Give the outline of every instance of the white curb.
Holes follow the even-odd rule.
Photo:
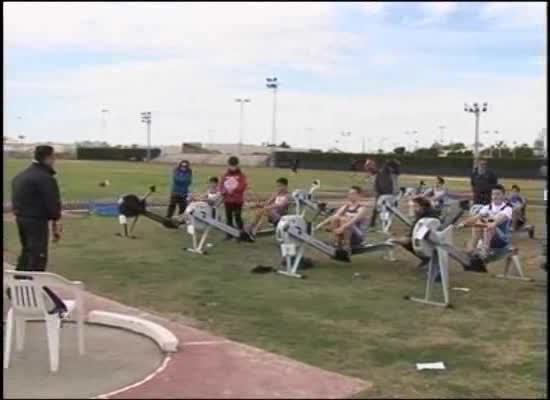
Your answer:
[[[145,335],[155,341],[162,350],[166,352],[176,352],[178,347],[178,340],[172,332],[160,325],[145,319],[127,315],[103,311],[98,310],[94,310],[88,313],[87,323],[97,324],[120,328],[128,330]]]

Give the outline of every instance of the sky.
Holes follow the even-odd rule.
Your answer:
[[[266,86],[266,77],[278,77],[276,125],[277,142],[285,141],[294,147],[337,148],[348,151],[386,149],[431,145],[434,141],[474,143],[475,115],[464,112],[464,103],[488,102],[488,111],[480,116],[481,142],[532,143],[540,131],[547,126],[546,73],[546,2],[256,2],[191,2],[187,3],[163,2],[4,2],[4,136],[24,135],[28,141],[66,142],[98,140],[116,144],[146,144],[146,127],[141,121],[140,112],[152,112],[151,134],[153,146],[205,141],[238,143],[241,130],[239,97],[252,100],[243,107],[242,142],[256,145],[271,140],[274,95]]]

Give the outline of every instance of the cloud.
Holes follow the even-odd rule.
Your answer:
[[[380,15],[383,11],[385,6],[384,2],[381,2],[373,1],[371,2],[363,2],[359,3],[360,6],[363,13],[367,15]]]
[[[480,14],[480,19],[491,23],[498,28],[526,28],[544,26],[546,25],[547,6],[547,2],[489,2],[482,7]]]
[[[434,2],[420,2],[420,8],[424,15],[420,20],[415,23],[417,25],[425,25],[445,22],[451,14],[452,15],[458,8],[458,4],[455,2]]]
[[[437,26],[416,30],[377,23],[360,30],[356,26],[338,26],[337,3],[117,3],[6,3],[4,25],[7,56],[15,50],[31,55],[37,50],[46,57],[55,58],[61,53],[78,59],[77,54],[115,54],[124,61],[100,63],[22,74],[15,64],[6,76],[7,132],[15,130],[13,109],[24,116],[25,132],[30,140],[56,140],[65,142],[88,139],[106,140],[112,143],[145,143],[145,129],[138,114],[144,110],[153,112],[153,141],[156,145],[206,140],[208,130],[216,131],[211,135],[215,141],[237,142],[240,112],[234,97],[249,97],[253,101],[245,107],[245,142],[259,143],[271,137],[272,94],[265,88],[265,76],[277,75],[281,81],[278,102],[279,139],[297,146],[306,146],[311,141],[324,148],[331,146],[337,134],[344,130],[354,132],[346,144],[348,150],[360,148],[360,137],[370,137],[373,148],[381,136],[388,139],[385,146],[405,140],[403,131],[417,129],[426,145],[438,134],[437,125],[447,125],[446,134],[457,140],[470,141],[473,122],[462,110],[463,101],[490,101],[490,112],[482,118],[483,129],[499,129],[505,138],[534,135],[546,122],[546,85],[543,77],[503,76],[498,64],[482,64],[486,73],[473,76],[449,65],[471,51],[482,54],[498,45],[522,49],[527,39],[520,33],[504,38],[499,34],[481,36],[476,32],[445,31]],[[450,5],[423,5],[426,18],[443,20],[457,10]],[[352,10],[379,16],[387,10],[383,3],[354,3]],[[102,137],[100,111],[103,107],[109,109],[107,135]],[[315,129],[309,137],[304,134],[306,126]]]

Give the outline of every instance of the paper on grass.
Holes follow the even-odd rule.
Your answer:
[[[432,363],[417,363],[417,370],[422,370],[426,369],[433,370],[445,370],[445,367],[443,362],[434,362]]]
[[[452,290],[462,291],[465,292],[469,292],[470,290],[469,288],[455,287],[453,287]]]

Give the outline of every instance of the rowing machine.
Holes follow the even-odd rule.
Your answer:
[[[303,216],[297,215],[283,216],[277,225],[276,232],[276,240],[280,243],[282,256],[285,261],[285,269],[277,271],[285,275],[300,278],[304,277],[297,272],[303,258],[305,246],[310,246],[328,256],[338,261],[345,262],[351,262],[350,255],[345,250],[332,246],[312,236],[311,227],[305,220]],[[363,244],[353,247],[351,253],[353,255],[382,250],[390,252],[393,248],[393,244],[385,242],[377,244]]]
[[[187,222],[187,233],[192,236],[193,248],[186,248],[187,251],[199,254],[207,254],[204,249],[208,235],[212,229],[216,229],[241,241],[248,242],[254,242],[254,240],[248,233],[239,230],[220,221],[216,216],[215,209],[205,202],[196,202],[189,204],[182,218]],[[203,232],[199,239],[197,235],[198,232]]]
[[[177,229],[178,225],[171,220],[151,212],[147,210],[146,199],[157,190],[155,186],[150,186],[148,192],[140,199],[137,195],[131,194],[121,196],[118,202],[119,208],[119,223],[121,227],[121,231],[115,235],[119,236],[134,239],[137,237],[133,235],[133,232],[140,216],[143,216],[161,224],[167,228],[172,229]],[[128,221],[129,217],[133,219],[130,227],[128,229]]]

